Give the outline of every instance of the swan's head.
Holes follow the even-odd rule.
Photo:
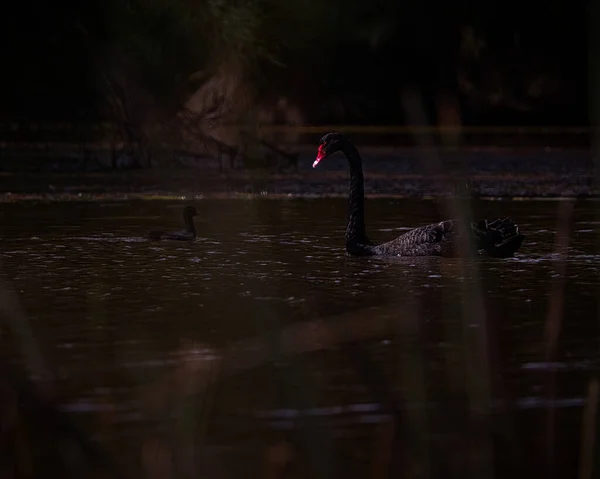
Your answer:
[[[320,141],[317,153],[316,159],[313,164],[313,168],[315,168],[321,160],[342,149],[345,141],[346,141],[346,137],[340,133],[336,132],[330,132],[323,136]]]
[[[183,213],[185,217],[193,217],[198,216],[198,213],[195,207],[191,206],[186,206],[184,209]]]

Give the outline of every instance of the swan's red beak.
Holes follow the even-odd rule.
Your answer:
[[[316,168],[320,161],[327,156],[325,151],[324,150],[324,145],[320,145],[318,149],[317,156],[313,164],[313,168]]]

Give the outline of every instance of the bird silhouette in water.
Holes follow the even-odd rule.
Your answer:
[[[415,228],[388,242],[378,245],[371,242],[366,233],[364,210],[364,179],[361,159],[357,149],[345,136],[337,132],[331,132],[322,137],[319,144],[316,158],[313,164],[313,169],[325,158],[339,151],[343,152],[348,161],[350,169],[350,182],[347,225],[345,235],[345,244],[348,254],[358,256],[458,256],[457,241],[462,230],[470,234],[478,252],[489,256],[503,258],[513,256],[519,249],[525,237],[519,231],[518,225],[509,218],[499,218],[492,221],[484,220],[468,224],[465,228],[461,228],[457,220],[448,220]]]
[[[195,240],[196,236],[196,230],[194,224],[193,218],[198,215],[196,208],[191,206],[186,206],[183,210],[184,230],[175,232],[156,231],[152,231],[147,234],[147,238],[150,240],[168,240],[191,241]]]

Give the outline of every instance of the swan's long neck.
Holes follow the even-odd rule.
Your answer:
[[[343,151],[348,160],[350,168],[350,181],[348,211],[347,226],[345,236],[345,241],[347,249],[365,246],[370,243],[366,235],[364,212],[364,178],[362,168],[362,161],[356,148],[350,142],[344,145]]]

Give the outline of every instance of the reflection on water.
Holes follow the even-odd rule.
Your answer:
[[[397,414],[386,400],[390,393],[406,421],[420,432],[404,438],[432,461],[461,470],[451,459],[435,455],[466,439],[468,419],[463,408],[475,397],[487,403],[491,413],[519,428],[523,447],[539,448],[544,431],[544,408],[551,404],[558,409],[559,466],[571,471],[578,466],[582,410],[590,376],[598,373],[598,304],[600,261],[597,244],[600,227],[593,202],[578,202],[574,208],[564,288],[564,313],[555,357],[546,359],[545,329],[553,284],[562,278],[555,249],[557,204],[553,202],[475,202],[478,216],[512,215],[527,237],[519,256],[508,260],[479,258],[466,270],[459,260],[432,258],[347,258],[343,249],[346,200],[310,200],[196,201],[198,239],[191,243],[145,241],[145,232],[157,228],[181,229],[181,203],[12,204],[2,206],[0,240],[2,274],[17,290],[39,345],[66,398],[62,406],[120,457],[124,467],[136,470],[145,435],[156,426],[144,406],[165,378],[187,361],[197,377],[210,376],[210,394],[205,391],[189,421],[199,427],[193,448],[202,445],[221,466],[219,474],[232,478],[249,469],[260,475],[252,441],[292,441],[305,455],[310,472],[365,478],[377,429]],[[367,227],[373,240],[389,240],[407,228],[441,219],[433,201],[374,199],[367,202]],[[480,290],[486,322],[460,306]],[[469,343],[485,333],[483,365],[467,351]],[[321,454],[310,449],[303,434],[287,436],[291,430],[319,435]],[[549,375],[557,377],[553,396],[548,395]],[[513,453],[494,447],[502,459]],[[487,373],[484,379],[474,374],[478,366]],[[317,464],[327,449],[327,466]],[[16,345],[3,338],[6,352]]]

